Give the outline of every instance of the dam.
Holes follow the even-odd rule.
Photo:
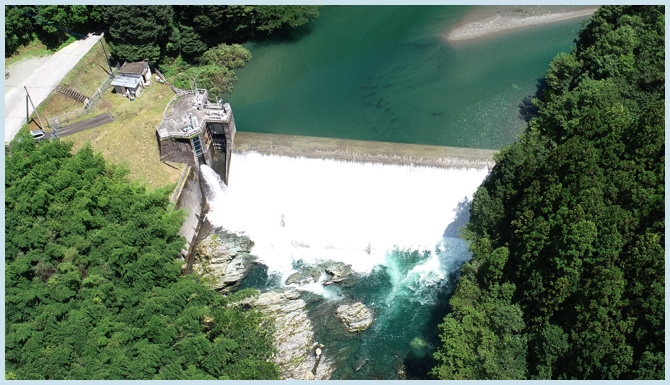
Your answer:
[[[316,338],[331,358],[336,356],[332,379],[395,379],[404,371],[416,378],[426,371],[437,343],[437,325],[446,313],[448,297],[456,283],[461,266],[469,259],[468,245],[459,236],[459,229],[469,219],[469,204],[475,191],[488,174],[496,151],[298,136],[236,132],[228,183],[206,164],[201,167],[203,185],[207,199],[206,220],[212,227],[248,236],[255,244],[251,252],[257,258],[239,287],[262,290],[296,288],[307,303]],[[375,313],[375,321],[368,330],[354,335],[342,334],[340,322],[332,315],[336,306],[361,301]],[[351,267],[354,277],[348,286],[327,284],[323,274],[296,283],[288,278],[307,273],[326,262],[341,263]]]
[[[306,303],[316,338],[334,362],[330,379],[368,379],[423,378],[432,365],[432,354],[439,342],[436,326],[447,312],[449,296],[456,284],[461,267],[470,257],[467,244],[458,233],[469,218],[469,206],[473,195],[494,164],[495,150],[273,134],[237,132],[230,104],[209,101],[207,90],[179,91],[166,107],[163,119],[155,131],[162,159],[186,164],[172,199],[176,207],[186,210],[186,219],[179,232],[187,241],[182,254],[188,271],[201,227],[205,221],[219,232],[248,236],[255,244],[251,252],[256,258],[239,287],[263,290],[295,288]],[[360,301],[374,313],[374,324],[359,334],[343,333],[341,324],[333,314],[336,306]],[[313,273],[326,263],[343,265],[353,273],[346,285],[327,283],[323,273]],[[295,281],[289,278],[306,275],[307,279]]]
[[[232,111],[228,103],[222,103],[218,98],[215,102],[209,101],[207,89],[195,89],[189,91],[181,90],[172,98],[166,107],[162,120],[156,128],[156,136],[162,161],[170,161],[187,164],[196,169],[201,165],[206,164],[214,169],[227,181],[229,171],[232,147],[236,129]]]

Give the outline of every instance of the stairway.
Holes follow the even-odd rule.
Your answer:
[[[79,102],[84,104],[88,101],[88,97],[73,90],[67,87],[61,86],[56,86],[56,91],[61,93]]]

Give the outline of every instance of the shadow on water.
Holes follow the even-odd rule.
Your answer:
[[[313,32],[315,28],[315,22],[312,21],[297,28],[286,26],[273,31],[270,35],[255,35],[253,41],[256,47],[265,47],[277,44],[293,44],[298,42]]]
[[[539,111],[537,107],[532,103],[533,98],[540,98],[544,92],[548,87],[547,81],[543,78],[539,78],[541,79],[537,79],[536,90],[535,94],[532,96],[526,96],[523,100],[518,106],[519,110],[519,117],[527,123],[529,123],[533,118],[538,116]]]
[[[460,202],[459,202],[454,210],[456,214],[454,221],[448,225],[443,234],[443,237],[459,238],[461,229],[469,220],[470,214],[470,209],[471,201],[465,198]]]

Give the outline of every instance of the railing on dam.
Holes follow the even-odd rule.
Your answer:
[[[180,92],[169,101],[164,111],[162,121],[155,127],[161,140],[171,138],[192,138],[200,134],[208,122],[223,123],[230,123],[232,116],[232,111],[228,103],[223,104],[220,100],[213,102],[207,101],[207,94],[206,90],[180,90]]]

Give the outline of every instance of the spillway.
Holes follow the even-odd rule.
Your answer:
[[[442,154],[420,157],[416,151],[406,153],[404,158],[386,162],[351,161],[342,147],[326,149],[312,138],[309,145],[286,145],[295,151],[288,157],[279,144],[262,148],[239,145],[232,158],[229,187],[222,183],[215,172],[206,166],[202,168],[203,178],[208,188],[209,211],[206,218],[212,225],[249,236],[256,243],[251,253],[258,257],[264,269],[255,285],[260,288],[282,287],[290,275],[303,268],[328,261],[340,261],[350,265],[360,279],[357,284],[350,287],[312,283],[297,287],[308,301],[313,314],[324,326],[316,331],[319,341],[345,354],[333,379],[396,378],[399,366],[419,378],[424,375],[437,342],[436,325],[446,313],[446,302],[463,263],[469,259],[467,245],[458,235],[458,228],[467,222],[471,197],[487,175],[490,165],[490,154],[479,156],[480,162],[444,163]],[[375,322],[371,328],[354,337],[337,335],[328,327],[328,312],[336,303],[361,301],[375,311]],[[421,159],[443,159],[432,166],[414,164],[412,158]],[[385,155],[372,148],[366,153],[381,161]],[[354,359],[367,362],[360,370],[354,370]],[[310,156],[317,152],[324,158]]]

